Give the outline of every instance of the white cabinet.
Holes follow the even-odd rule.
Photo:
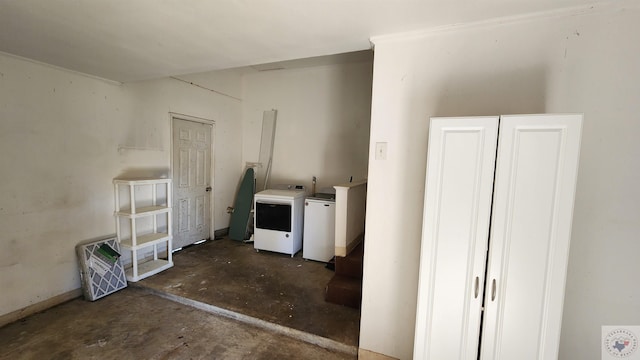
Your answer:
[[[435,118],[431,120],[426,180],[414,359],[557,359],[579,152],[582,115],[519,115],[515,116],[465,118]]]
[[[173,266],[171,248],[172,250],[171,179],[138,179],[134,180],[114,179],[116,230],[117,238],[123,250],[130,251],[132,264],[125,271],[127,280],[134,282],[155,274]],[[158,255],[164,253],[164,258]]]
[[[303,258],[306,259],[324,262],[328,262],[335,256],[335,221],[336,205],[335,200],[331,199],[314,198],[312,197],[305,200],[304,220],[303,241]]]

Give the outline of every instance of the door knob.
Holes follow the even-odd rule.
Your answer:
[[[209,186],[205,188],[206,192],[209,192],[213,189],[211,188],[213,187]]]

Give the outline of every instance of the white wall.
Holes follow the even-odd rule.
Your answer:
[[[220,80],[208,89],[215,89],[218,93],[169,78],[142,82],[125,84],[124,86],[133,104],[132,119],[136,119],[136,125],[128,124],[129,130],[133,127],[141,146],[153,141],[150,137],[157,132],[161,132],[163,152],[158,156],[167,168],[169,163],[170,141],[170,129],[169,112],[183,114],[215,121],[213,142],[214,146],[214,189],[213,212],[215,229],[222,229],[228,227],[230,216],[225,209],[234,202],[237,182],[242,170],[241,162],[242,122],[241,124],[242,102],[238,97],[241,86],[241,75],[232,71],[223,71],[218,74],[214,72],[184,76],[186,78],[193,77],[213,85],[213,78],[218,76]]]
[[[241,167],[241,101],[171,79],[119,85],[0,54],[0,191],[0,289],[0,316],[80,287],[74,246],[80,241],[115,233],[114,204],[112,179],[119,176],[167,174],[169,170],[170,136],[169,111],[216,120],[215,193],[215,222],[217,228],[227,227],[228,217],[224,210],[232,200]],[[227,80],[231,91],[240,87],[233,80]]]
[[[244,76],[243,115],[243,162],[257,162],[259,153],[263,111],[278,109],[272,171],[269,184],[293,183],[305,185],[310,193],[312,176],[317,176],[317,189],[347,182],[351,176],[354,181],[365,178],[367,173],[371,96],[372,62],[362,62],[249,73]]]
[[[578,11],[452,28],[428,33],[374,39],[375,53],[367,218],[360,348],[403,359],[411,358],[414,333],[428,122],[430,116],[489,115],[525,113],[583,112],[585,116],[566,293],[560,354],[560,359],[600,359],[600,325],[640,324],[640,289],[637,285],[640,248],[640,196],[639,185],[640,131],[640,66],[640,8],[631,2],[622,1]],[[388,142],[387,160],[374,160],[374,145],[380,141]]]

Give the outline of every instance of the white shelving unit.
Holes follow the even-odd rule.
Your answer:
[[[135,282],[160,272],[173,266],[172,257],[171,179],[114,179],[116,230],[116,235],[122,249],[131,252],[131,266],[124,270],[128,281]],[[166,258],[159,258],[159,252],[163,246],[166,250]],[[150,254],[139,260],[139,255]],[[141,193],[148,195],[142,198]],[[164,199],[159,195],[164,194]],[[129,196],[123,196],[123,192]]]

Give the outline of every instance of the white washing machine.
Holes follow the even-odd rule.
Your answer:
[[[316,196],[309,197],[305,200],[303,248],[303,258],[316,261],[327,262],[331,260],[335,254],[335,194],[316,194]]]
[[[293,257],[302,247],[303,223],[305,190],[291,190],[269,189],[254,194],[254,247],[256,251],[263,250],[289,254]]]

